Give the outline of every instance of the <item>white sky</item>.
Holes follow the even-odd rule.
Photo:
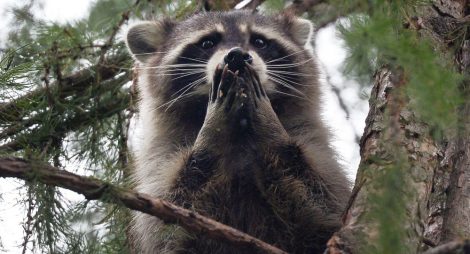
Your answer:
[[[341,95],[344,101],[350,109],[350,122],[346,118],[345,113],[341,110],[336,96],[332,93],[323,78],[323,86],[325,94],[324,101],[324,118],[335,135],[333,144],[340,156],[350,179],[354,179],[359,161],[359,148],[354,139],[356,135],[361,137],[364,126],[364,122],[368,109],[368,103],[359,98],[360,91],[357,84],[344,78],[340,70],[346,55],[342,42],[336,35],[336,31],[332,25],[318,32],[316,40],[316,53],[331,79],[332,84],[341,89]],[[0,192],[2,200],[0,200],[0,238],[3,245],[3,253],[20,253],[20,245],[23,237],[22,222],[25,215],[25,209],[17,203],[18,198],[22,196],[18,189],[22,185],[20,181],[9,179],[0,179]],[[63,23],[76,20],[84,17],[94,0],[46,0],[43,8],[39,10],[40,14],[45,20],[56,21]],[[5,44],[8,27],[8,22],[11,18],[11,14],[7,10],[9,6],[20,4],[23,1],[15,0],[0,0],[0,48]],[[73,199],[80,198],[68,192],[67,196]]]

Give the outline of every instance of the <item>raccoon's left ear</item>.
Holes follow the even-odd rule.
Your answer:
[[[312,22],[306,19],[300,18],[293,18],[291,21],[291,33],[294,38],[297,42],[305,47],[306,47],[310,48],[314,33],[314,30]]]
[[[312,47],[311,43],[313,39],[314,35],[314,30],[312,22],[304,18],[300,18],[289,12],[281,12],[281,15],[277,16],[278,19],[281,23],[285,30],[287,28],[288,33],[297,44],[305,47],[306,48],[311,49]]]
[[[129,28],[126,38],[126,43],[129,50],[136,59],[141,62],[146,62],[149,57],[153,56],[165,41],[174,26],[174,22],[167,19],[157,21],[147,21],[141,22]]]

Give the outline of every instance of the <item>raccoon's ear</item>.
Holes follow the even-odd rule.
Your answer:
[[[305,47],[310,48],[311,48],[311,43],[313,38],[314,30],[312,22],[306,19],[300,18],[293,18],[291,21],[291,33],[294,38],[294,40]]]
[[[311,43],[313,39],[314,35],[314,28],[312,22],[306,19],[295,16],[292,12],[288,11],[282,11],[276,18],[279,20],[282,27],[287,30],[292,39],[298,44],[309,50],[314,50]]]
[[[165,19],[166,20],[154,21],[146,21],[138,23],[129,28],[126,38],[126,43],[129,50],[136,59],[141,62],[145,62],[149,57],[153,55],[164,42],[169,33],[174,25],[173,21]]]

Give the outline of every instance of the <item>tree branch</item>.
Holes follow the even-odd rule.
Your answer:
[[[242,7],[242,9],[246,9],[254,11],[256,11],[257,7],[261,5],[264,1],[265,0],[252,0]]]
[[[61,93],[58,98],[64,98],[72,93],[82,91],[95,82],[95,78],[99,75],[102,80],[110,79],[122,71],[122,67],[129,58],[127,54],[119,54],[106,60],[106,65],[100,64],[86,68],[63,78],[61,81]],[[5,121],[20,121],[24,113],[32,109],[29,107],[24,108],[17,105],[28,105],[28,104],[40,101],[42,97],[46,95],[47,91],[47,87],[41,87],[27,94],[9,102],[0,104],[0,120]],[[55,82],[49,86],[49,89],[55,91],[59,83]]]
[[[425,180],[431,179],[435,169],[439,163],[438,147],[429,135],[429,127],[420,121],[409,107],[407,98],[401,92],[405,83],[403,72],[399,69],[390,70],[384,67],[375,74],[375,80],[370,99],[370,111],[366,121],[366,127],[360,143],[361,151],[361,163],[357,173],[355,190],[343,218],[343,227],[329,240],[326,253],[334,254],[339,253],[360,253],[365,248],[384,248],[379,245],[379,226],[386,221],[399,220],[403,227],[388,229],[395,230],[394,234],[399,234],[403,250],[409,248],[416,249],[422,242],[422,230],[420,226],[426,218],[427,210],[427,201],[432,187]],[[376,201],[392,203],[396,207],[382,206]],[[392,192],[398,192],[406,198],[397,199]],[[391,210],[395,212],[392,216],[385,212]],[[404,155],[413,154],[413,156],[400,157]],[[392,179],[400,179],[398,184]],[[405,200],[403,204],[399,204],[400,200]]]
[[[284,12],[290,13],[298,16],[302,15],[305,12],[309,10],[315,6],[316,5],[325,2],[325,0],[294,0],[293,3],[284,9]]]
[[[422,254],[448,254],[455,253],[459,250],[463,250],[463,253],[467,253],[469,252],[465,252],[470,250],[470,240],[463,240],[465,241],[459,240],[455,240],[457,241],[452,241],[445,244],[443,244],[427,251]]]
[[[98,108],[88,111],[77,112],[73,116],[67,117],[54,125],[49,132],[50,135],[41,134],[41,128],[28,134],[16,138],[15,140],[0,146],[0,151],[17,151],[29,146],[41,146],[42,143],[47,142],[52,135],[57,135],[76,130],[84,126],[86,126],[95,121],[97,117],[104,119],[109,117],[129,107],[130,97],[127,93],[118,95],[103,101],[103,102]]]
[[[81,176],[56,168],[44,163],[30,161],[15,157],[0,157],[0,177],[12,177],[22,179],[26,181],[38,181],[45,184],[64,188],[83,195],[89,200],[100,200],[104,202],[127,206],[127,208],[149,214],[159,218],[166,223],[178,224],[187,230],[193,232],[202,233],[213,239],[226,241],[234,246],[248,247],[261,253],[283,254],[287,253],[256,238],[194,212],[177,206],[164,200],[152,197],[148,195],[121,188],[94,178]]]
[[[93,89],[87,93],[83,96],[84,91],[78,91],[73,95],[80,98],[77,99],[74,98],[73,103],[71,101],[70,106],[77,104],[80,106],[87,103],[90,98],[99,96],[104,93],[118,89],[129,80],[129,73],[125,72],[118,78],[113,79],[109,79],[101,83],[101,85],[95,89]],[[28,128],[36,124],[49,124],[44,121],[45,117],[44,115],[49,113],[46,109],[44,112],[36,112],[37,114],[27,119],[10,123],[6,123],[0,133],[0,140],[5,139],[9,137],[13,138]],[[113,100],[112,103],[116,103]],[[84,103],[84,98],[86,100]],[[64,116],[63,118],[68,118]],[[89,95],[92,94],[92,96]]]

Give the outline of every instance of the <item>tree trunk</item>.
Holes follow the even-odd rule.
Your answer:
[[[470,36],[466,33],[458,44],[449,37],[460,28],[468,32],[468,28],[461,28],[470,21],[467,15],[470,11],[467,0],[440,0],[429,4],[417,6],[417,10],[420,16],[411,18],[416,23],[411,26],[416,32],[432,41],[438,54],[444,53],[454,56],[455,66],[466,77],[460,87],[465,101],[459,111],[458,131],[451,130],[445,138],[446,142],[438,141],[430,134],[432,130],[411,109],[412,98],[406,98],[402,89],[406,84],[407,76],[414,75],[403,70],[383,67],[374,76],[374,84],[370,101],[370,111],[366,121],[366,127],[361,142],[361,161],[352,198],[343,218],[343,228],[332,237],[328,244],[327,253],[415,253],[455,240],[432,253],[454,253],[458,249],[469,248],[469,242],[461,239],[470,239],[470,103],[468,74],[470,61]],[[397,238],[383,240],[388,237],[381,226],[388,221],[389,231],[396,230]],[[403,213],[393,214],[388,211],[403,203]],[[377,209],[377,197],[379,197],[385,209]],[[389,250],[386,243],[381,245],[380,241],[389,242]],[[396,193],[390,193],[390,185]]]

